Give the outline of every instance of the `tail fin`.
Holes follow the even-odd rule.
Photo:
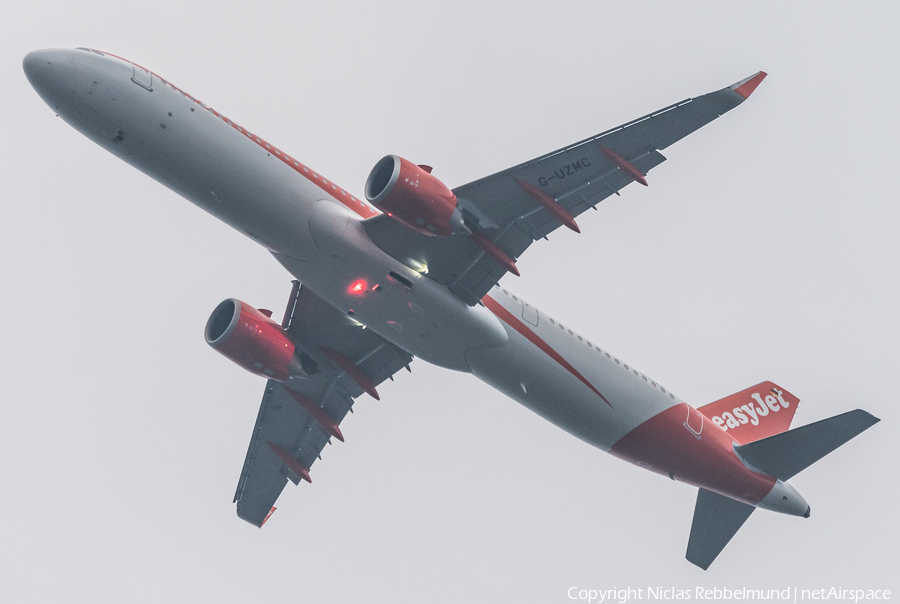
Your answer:
[[[781,480],[786,481],[881,420],[866,412],[858,409],[843,414],[752,442],[734,446],[736,453],[748,464],[757,470]],[[703,569],[707,569],[751,514],[755,507],[700,488],[698,494],[686,556],[687,560]]]
[[[687,560],[704,570],[708,568],[756,508],[752,506],[701,488],[698,493],[686,556]]]
[[[787,431],[799,404],[798,398],[771,382],[764,382],[704,406],[698,409],[703,415],[724,429],[739,443],[748,443]]]
[[[878,422],[879,419],[865,411],[858,409],[748,444],[737,445],[735,449],[739,456],[747,463],[766,474],[786,481]]]

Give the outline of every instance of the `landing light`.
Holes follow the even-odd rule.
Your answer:
[[[415,271],[421,274],[428,274],[428,268],[427,264],[418,261],[414,259],[410,259],[409,264]]]

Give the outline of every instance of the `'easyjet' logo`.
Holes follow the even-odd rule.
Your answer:
[[[754,426],[759,425],[760,418],[789,407],[789,403],[783,397],[781,391],[773,389],[773,394],[766,395],[764,400],[758,392],[750,395],[759,404],[755,406],[753,402],[733,408],[731,412],[726,411],[719,415],[709,418],[716,424],[725,430],[749,423]]]

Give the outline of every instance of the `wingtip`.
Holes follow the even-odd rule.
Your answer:
[[[273,515],[277,508],[273,505],[270,510],[262,521],[258,524],[258,528],[262,528],[265,524],[271,517]]]
[[[257,528],[261,529],[274,512],[276,508],[273,506],[269,511],[264,518],[260,518],[253,515],[249,515],[247,510],[243,508],[238,504],[236,511],[238,518]]]
[[[768,74],[763,71],[759,71],[751,76],[732,85],[730,88],[735,92],[745,99],[747,99],[765,78]]]
[[[685,559],[689,562],[702,570],[707,571],[712,562],[711,560],[710,562],[702,561],[702,562],[692,558],[690,554],[686,554]]]
[[[878,423],[882,420],[881,419],[866,411],[861,409],[857,410],[862,412],[864,413],[870,418],[871,424],[872,425]]]

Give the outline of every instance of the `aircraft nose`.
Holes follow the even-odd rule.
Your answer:
[[[23,68],[29,82],[42,96],[47,90],[47,88],[50,83],[53,65],[56,60],[55,52],[51,50],[37,50],[28,53],[23,60]]]
[[[83,78],[83,69],[79,69],[79,57],[72,50],[60,49],[44,49],[30,52],[23,58],[23,69],[29,82],[42,99],[59,114],[63,111],[73,102],[78,82]]]

